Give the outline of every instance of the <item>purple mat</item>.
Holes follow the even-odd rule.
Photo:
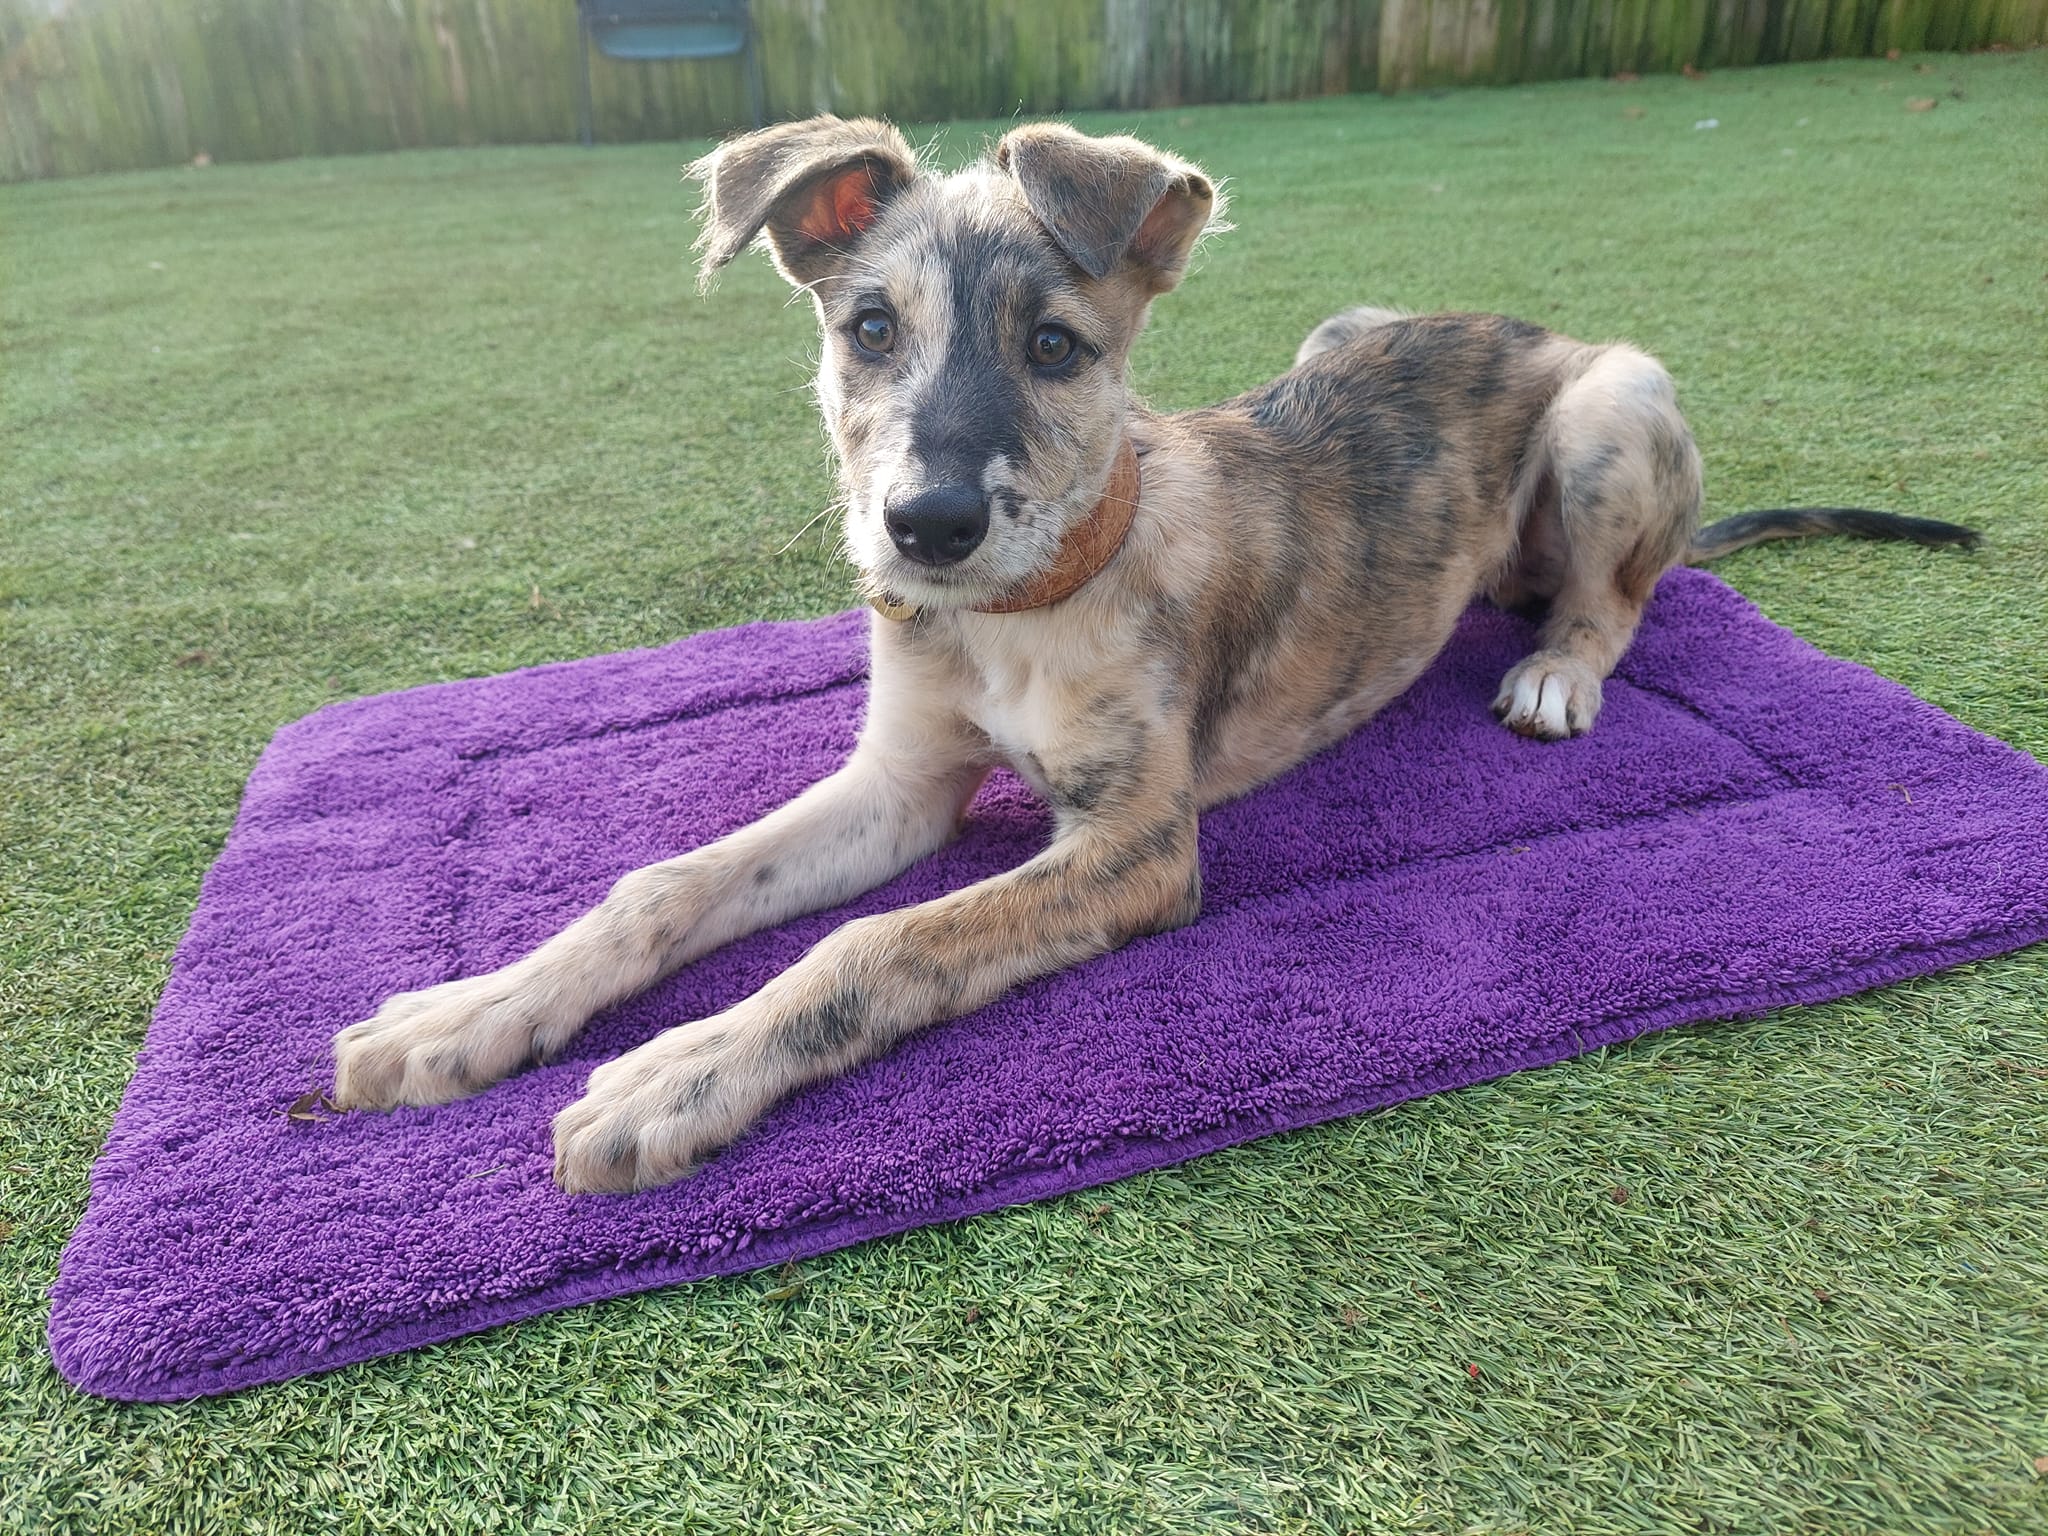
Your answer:
[[[178,1400],[330,1368],[590,1300],[764,1265],[1118,1178],[1248,1139],[1538,1065],[1660,1027],[1833,997],[2048,937],[2048,771],[1865,670],[1821,656],[1703,572],[1668,576],[1589,738],[1542,746],[1502,731],[1485,706],[1530,635],[1521,620],[1475,608],[1433,671],[1358,735],[1202,823],[1205,916],[926,1033],[851,1077],[800,1094],[688,1182],[635,1196],[565,1198],[551,1182],[550,1120],[603,1058],[747,994],[846,916],[927,898],[1023,860],[1043,842],[1049,821],[1015,781],[998,775],[958,844],[865,900],[731,947],[594,1023],[570,1058],[443,1109],[300,1118],[288,1106],[330,1080],[328,1038],[385,997],[509,962],[598,899],[617,875],[753,820],[838,764],[851,747],[863,701],[864,617],[745,627],[643,651],[337,704],[282,730],[252,774],[238,821],[204,888],[52,1292],[51,1345],[61,1371],[84,1390],[122,1399]]]

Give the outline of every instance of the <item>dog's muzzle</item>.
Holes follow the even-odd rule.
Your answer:
[[[972,553],[983,541],[989,526],[988,496],[977,486],[957,484],[924,489],[899,501],[892,498],[884,504],[884,524],[896,549],[913,562],[936,567],[957,563]]]

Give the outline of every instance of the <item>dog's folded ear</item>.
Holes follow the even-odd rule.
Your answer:
[[[1166,292],[1180,282],[1192,249],[1205,230],[1219,226],[1220,206],[1216,187],[1199,168],[1127,136],[1092,138],[1062,124],[1033,124],[1012,131],[996,146],[996,163],[1016,179],[1031,210],[1074,263],[1097,280],[1125,266],[1154,294]]]
[[[913,151],[896,128],[877,120],[822,116],[773,127],[733,139],[688,168],[687,175],[703,185],[700,283],[707,284],[714,272],[738,255],[764,229],[777,267],[796,285],[805,286],[834,271],[883,209],[918,173]]]

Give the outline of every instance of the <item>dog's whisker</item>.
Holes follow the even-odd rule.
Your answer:
[[[778,557],[792,548],[821,520],[828,516],[845,510],[845,503],[829,503],[822,507],[808,519],[786,543],[773,553]]]

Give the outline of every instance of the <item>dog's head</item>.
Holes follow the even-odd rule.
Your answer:
[[[1092,510],[1106,483],[1125,423],[1127,355],[1151,300],[1180,281],[1195,243],[1217,215],[1217,192],[1201,170],[1128,137],[1091,138],[1058,124],[1022,126],[1002,139],[989,159],[950,176],[926,173],[896,129],[878,121],[819,117],[734,139],[690,169],[705,187],[703,272],[707,278],[762,234],[779,270],[814,299],[824,338],[816,390],[847,491],[846,545],[871,587],[926,605],[970,606],[1024,586],[1052,564],[1067,530]]]

